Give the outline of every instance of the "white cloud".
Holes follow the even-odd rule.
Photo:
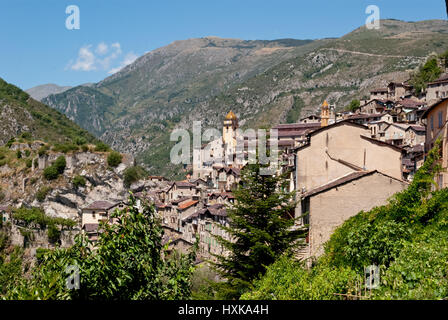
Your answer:
[[[71,68],[72,70],[83,71],[89,71],[96,70],[95,63],[95,56],[90,49],[92,45],[86,45],[88,46],[81,47],[78,53],[78,59],[77,57],[76,63],[72,64]]]
[[[100,43],[99,43],[97,47],[95,52],[100,55],[103,55],[107,53],[108,49],[108,45],[106,43],[102,42]]]
[[[130,64],[136,60],[138,56],[132,52],[128,52],[123,58],[123,54],[120,43],[116,42],[109,45],[101,41],[95,48],[93,45],[86,45],[80,48],[76,61],[70,60],[66,69],[69,69],[77,71],[87,71],[102,70],[107,71],[110,75],[120,70],[124,67]]]

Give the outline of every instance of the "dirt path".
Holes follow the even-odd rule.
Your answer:
[[[390,55],[384,55],[368,53],[363,52],[353,51],[343,49],[331,48],[323,48],[320,50],[338,51],[336,52],[347,53],[362,55],[375,57],[379,57],[398,58],[408,58],[425,59],[426,57],[414,56],[410,56]]]

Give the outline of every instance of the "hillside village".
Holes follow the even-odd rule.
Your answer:
[[[148,176],[125,187],[123,172],[136,164],[132,156],[124,154],[119,165],[113,168],[107,165],[107,152],[97,152],[91,148],[64,153],[55,151],[39,152],[46,143],[40,142],[14,142],[9,145],[10,153],[27,152],[31,160],[26,171],[4,163],[0,168],[0,180],[3,187],[0,208],[2,223],[9,224],[13,243],[30,248],[33,255],[39,247],[71,246],[75,234],[83,232],[94,242],[98,239],[100,221],[115,223],[110,214],[127,204],[129,189],[140,202],[152,203],[162,220],[165,233],[164,243],[172,250],[187,252],[199,236],[198,261],[213,260],[215,255],[226,254],[216,240],[215,235],[226,236],[218,225],[228,225],[227,209],[234,204],[235,198],[232,193],[241,180],[241,171],[247,162],[227,155],[235,155],[238,141],[243,141],[246,148],[249,143],[248,138],[239,137],[238,116],[230,110],[223,120],[222,137],[211,142],[208,149],[196,150],[199,158],[184,181],[171,181],[161,176]],[[416,95],[409,81],[399,83],[391,82],[384,88],[372,88],[369,100],[361,100],[360,106],[351,111],[338,112],[325,100],[320,107],[320,113],[303,118],[298,123],[282,124],[272,127],[278,131],[279,167],[277,172],[289,174],[289,189],[296,192],[298,204],[293,215],[298,219],[298,226],[308,226],[309,230],[305,248],[299,253],[305,258],[319,256],[325,243],[336,227],[362,210],[366,211],[385,203],[390,196],[406,188],[438,137],[443,137],[442,168],[448,168],[447,136],[448,106],[448,74],[443,73],[438,79],[427,84],[426,90]],[[59,225],[61,235],[59,241],[48,241],[42,227],[22,223],[15,213],[19,207],[41,208],[46,216],[71,220],[73,224],[69,226]],[[38,200],[33,196],[47,184],[41,176],[61,156],[65,157],[66,163],[61,177],[51,183],[51,188]],[[448,175],[444,172],[437,178],[439,187],[448,187]],[[74,187],[72,182],[77,175],[86,180],[80,186]]]

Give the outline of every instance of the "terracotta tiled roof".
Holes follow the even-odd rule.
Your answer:
[[[179,204],[178,208],[181,210],[187,209],[188,208],[198,203],[200,201],[194,200],[189,200],[185,201]]]

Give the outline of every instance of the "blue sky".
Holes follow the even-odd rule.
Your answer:
[[[25,89],[41,84],[76,85],[88,82],[98,82],[144,53],[178,40],[208,36],[245,39],[276,39],[283,38],[312,39],[341,36],[364,24],[367,16],[364,9],[372,3],[380,8],[381,18],[393,18],[408,21],[435,19],[446,19],[445,0],[439,0],[325,0],[304,1],[300,0],[279,0],[273,1],[257,0],[167,0],[163,1],[143,0],[129,0],[125,1],[111,0],[19,0],[9,1],[1,0],[0,5],[0,77]],[[67,30],[65,23],[68,16],[65,12],[68,5],[77,5],[80,10],[80,30]]]

